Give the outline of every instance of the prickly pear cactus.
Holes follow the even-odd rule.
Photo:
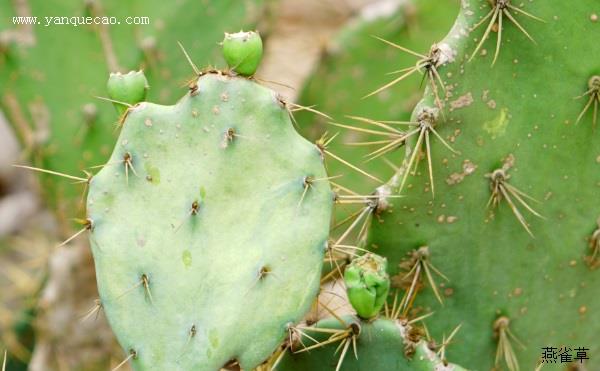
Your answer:
[[[450,324],[463,324],[452,350],[453,360],[475,369],[535,369],[541,360],[544,347],[553,347],[575,366],[583,363],[589,369],[600,368],[600,345],[597,334],[600,328],[594,315],[600,311],[600,300],[596,294],[600,281],[598,267],[600,198],[600,134],[593,129],[599,88],[591,82],[600,72],[600,35],[596,0],[569,2],[553,1],[463,0],[455,26],[421,63],[428,87],[424,98],[415,110],[406,137],[406,156],[394,177],[382,188],[403,195],[375,211],[379,217],[372,220],[368,248],[387,258],[394,286],[407,294],[404,313],[426,309],[436,312],[426,323],[434,338]]]
[[[285,105],[274,92],[247,79],[215,71],[200,76],[189,93],[172,107],[141,103],[128,109],[117,144],[108,163],[91,181],[88,199],[88,220],[102,306],[119,341],[128,354],[134,369],[213,370],[236,361],[243,369],[251,369],[265,360],[284,338],[287,325],[298,321],[309,308],[318,288],[333,199],[319,149],[298,135],[293,128]]]
[[[462,367],[451,364],[439,358],[438,354],[424,340],[420,340],[422,329],[402,321],[385,318],[381,318],[370,321],[365,321],[349,316],[325,319],[310,327],[301,329],[302,333],[293,337],[296,343],[296,352],[288,352],[282,359],[277,369],[284,371],[319,370],[371,370],[375,371],[394,370],[437,371],[463,371]],[[311,350],[311,346],[315,341],[331,343]]]

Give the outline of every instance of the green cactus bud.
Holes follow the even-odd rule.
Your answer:
[[[242,31],[231,34],[226,33],[223,42],[223,55],[229,67],[240,75],[249,76],[253,75],[256,71],[262,58],[263,49],[261,37],[258,32],[252,31],[247,32]]]
[[[344,276],[348,296],[350,302],[360,317],[367,319],[374,317],[380,312],[386,300],[390,285],[389,277],[386,271],[387,267],[387,260],[380,256],[370,253],[368,253],[352,261],[345,271]]]
[[[115,73],[111,73],[107,85],[107,90],[110,98],[115,101],[114,104],[120,115],[125,111],[127,107],[119,102],[130,104],[135,104],[145,100],[147,91],[149,87],[147,80],[142,70],[138,71],[131,71],[127,74]]]

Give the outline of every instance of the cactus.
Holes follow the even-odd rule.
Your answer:
[[[296,323],[309,309],[318,289],[333,199],[319,149],[294,132],[286,105],[276,93],[248,79],[217,71],[202,72],[189,93],[174,106],[162,106],[143,102],[128,108],[115,150],[105,167],[92,178],[88,198],[88,218],[84,228],[90,231],[101,303],[113,330],[135,369],[217,369],[234,362],[244,369],[252,369],[268,358],[285,336],[288,324]]]
[[[386,318],[381,318],[371,321],[366,321],[348,316],[336,319],[325,319],[310,327],[298,328],[302,331],[293,337],[297,351],[285,354],[276,368],[283,371],[310,370],[363,370],[367,369],[375,371],[383,370],[464,371],[462,367],[447,363],[438,356],[444,349],[437,352],[431,349],[429,344],[422,339],[422,329],[412,323]],[[326,344],[315,348],[312,344],[316,341]]]
[[[456,23],[444,39],[416,50],[381,37],[380,48],[409,55],[412,62],[395,68],[401,73],[360,94],[378,117],[369,112],[353,117],[361,126],[333,123],[356,133],[375,127],[387,140],[372,144],[371,159],[389,155],[395,162],[392,178],[364,197],[350,190],[367,187],[362,181],[352,182],[334,199],[341,204],[360,204],[361,209],[349,218],[346,230],[327,239],[333,197],[322,161],[326,155],[348,164],[333,152],[331,137],[324,135],[313,145],[301,139],[291,126],[289,105],[251,78],[260,59],[259,43],[226,37],[223,45],[230,71],[198,70],[187,95],[172,107],[128,100],[121,122],[123,128],[111,158],[96,176],[79,179],[90,183],[88,214],[79,233],[90,232],[102,306],[134,369],[216,369],[225,366],[290,370],[362,369],[463,370],[446,360],[446,347],[453,342],[452,360],[472,369],[540,369],[543,349],[549,347],[571,356],[571,367],[599,368],[600,354],[593,314],[600,310],[600,300],[594,295],[600,262],[599,140],[595,130],[600,99],[600,47],[588,41],[600,39],[593,0],[581,0],[577,3],[532,1],[521,4],[507,0],[463,0]],[[312,325],[300,321],[317,293],[324,252],[343,252],[323,281],[344,269],[347,295],[359,318],[335,314]],[[425,91],[409,118],[388,103],[400,86],[413,86],[420,71]],[[430,0],[422,0],[422,16],[435,23],[438,7]],[[368,164],[365,172],[353,164],[349,167],[378,182],[379,168]],[[343,93],[334,103],[344,108]],[[447,338],[445,330],[457,325]],[[388,296],[390,281],[395,295]],[[357,256],[365,248],[373,252]]]
[[[600,38],[594,0],[573,2],[541,1],[518,3],[509,1],[463,0],[457,20],[447,37],[437,43],[431,56],[441,51],[445,59],[431,59],[424,72],[437,69],[446,91],[433,88],[441,82],[428,83],[424,98],[415,108],[405,140],[406,155],[392,179],[378,191],[382,194],[402,194],[376,210],[369,229],[367,248],[387,258],[393,286],[407,294],[401,312],[406,315],[425,308],[437,312],[426,321],[430,334],[437,337],[451,323],[464,325],[452,350],[453,360],[475,369],[533,369],[540,366],[543,347],[552,347],[570,354],[573,368],[583,362],[588,369],[600,368],[600,348],[597,340],[598,326],[593,315],[600,310],[600,300],[594,293],[600,282],[598,271],[598,239],[600,138],[593,129],[599,89],[594,83],[600,73],[600,44],[591,42]]]

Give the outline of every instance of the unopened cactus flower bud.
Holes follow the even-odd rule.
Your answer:
[[[344,274],[344,278],[350,303],[356,311],[359,317],[367,319],[375,317],[381,310],[386,300],[389,290],[390,284],[390,280],[386,271],[387,267],[387,260],[379,255],[368,253],[358,258],[354,259],[346,269]]]
[[[123,103],[133,105],[145,100],[147,91],[149,88],[148,82],[142,70],[139,71],[131,71],[126,74],[122,74],[119,72],[110,74],[107,84],[107,89],[110,99],[115,101],[114,104],[120,115],[128,108]]]
[[[226,33],[222,43],[223,49],[223,55],[229,67],[239,74],[246,76],[254,75],[262,58],[263,50],[262,41],[258,32],[252,31],[247,32],[241,31],[233,34]]]

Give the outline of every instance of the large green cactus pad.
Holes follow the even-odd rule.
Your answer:
[[[142,102],[129,110],[116,147],[107,165],[92,179],[88,201],[88,217],[91,223],[91,240],[102,304],[112,328],[124,349],[134,355],[131,361],[135,369],[214,370],[235,359],[243,369],[253,368],[265,360],[284,338],[287,324],[297,322],[308,309],[317,292],[333,198],[318,148],[294,132],[287,110],[274,92],[249,80],[214,72],[200,77],[195,88],[174,106],[161,106]]]
[[[492,30],[489,39],[468,63],[489,22],[489,18],[476,30],[470,31],[493,8],[487,0],[464,0],[455,26],[443,42],[453,51],[455,61],[438,69],[450,94],[444,105],[446,122],[440,116],[434,129],[461,154],[455,156],[434,135],[430,135],[435,192],[433,198],[425,154],[414,177],[410,175],[402,193],[408,197],[394,200],[392,208],[381,213],[381,217],[372,223],[370,248],[388,259],[391,273],[402,280],[410,266],[409,253],[422,246],[429,246],[428,267],[434,266],[450,280],[449,284],[432,272],[432,280],[422,275],[415,306],[432,308],[437,314],[428,320],[428,328],[435,337],[450,323],[464,323],[452,352],[456,361],[477,369],[503,368],[518,369],[515,365],[505,361],[506,347],[500,349],[500,359],[496,362],[497,348],[508,340],[522,369],[534,369],[544,347],[569,348],[574,359],[577,348],[587,348],[588,369],[600,368],[599,324],[595,317],[600,310],[599,271],[591,269],[594,245],[598,249],[597,219],[600,214],[600,133],[593,130],[591,109],[574,125],[590,96],[574,99],[588,91],[588,80],[600,70],[600,25],[594,15],[599,11],[596,0],[584,0],[575,2],[545,1],[511,2],[519,9],[546,20],[542,23],[512,9],[506,10],[538,43],[533,44],[508,16],[503,16],[500,52],[495,65],[491,66],[499,33]],[[436,107],[430,91],[416,110],[413,119],[426,107]],[[485,176],[501,168],[511,178],[490,178]],[[431,287],[433,280],[446,305],[439,304]],[[536,217],[519,201],[519,197],[544,218]],[[506,193],[524,219],[521,223],[508,201]],[[388,184],[394,189],[404,169]],[[491,203],[498,201],[497,207],[485,207],[492,196]],[[414,151],[414,136],[407,147]],[[504,190],[491,188],[502,182]],[[537,199],[539,203],[527,198],[524,194]]]

